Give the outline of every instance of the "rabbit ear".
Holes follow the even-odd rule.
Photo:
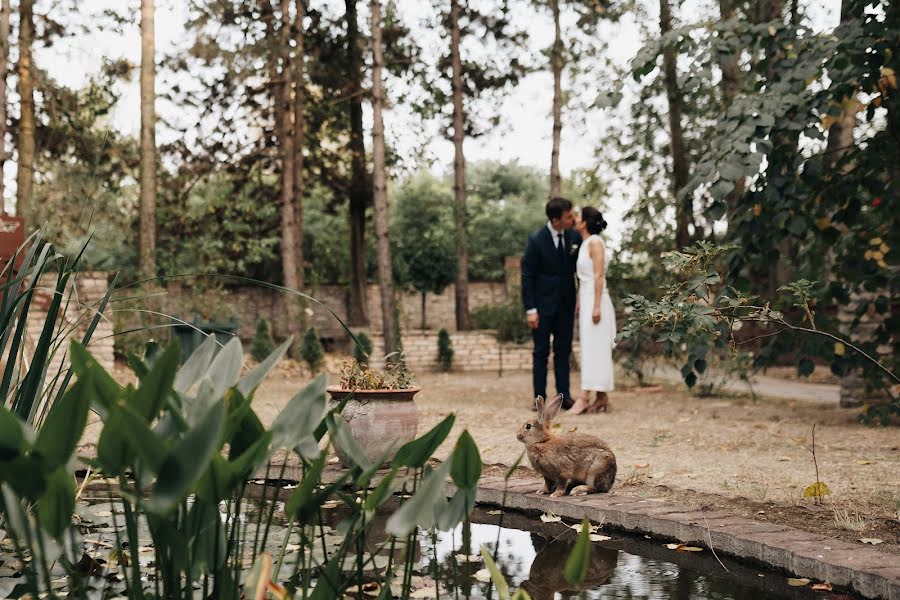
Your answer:
[[[539,395],[535,398],[534,402],[534,406],[537,412],[538,418],[538,422],[543,422],[543,414],[545,405],[545,401],[543,397]]]
[[[563,402],[563,394],[559,394],[548,403],[547,403],[543,411],[542,419],[544,423],[549,424],[555,418],[559,411]]]

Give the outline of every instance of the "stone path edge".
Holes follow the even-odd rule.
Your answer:
[[[846,588],[866,597],[887,600],[900,600],[900,559],[872,548],[851,544],[841,540],[770,523],[763,523],[715,511],[700,511],[662,502],[612,494],[596,494],[587,496],[554,498],[534,493],[542,486],[542,480],[513,480],[508,483],[499,477],[484,477],[479,483],[476,499],[479,504],[490,504],[521,511],[549,512],[564,518],[580,520],[586,517],[592,522],[632,533],[648,534],[659,538],[691,543],[712,549],[715,553],[753,562],[815,581],[822,581]],[[453,485],[448,483],[448,494],[453,492]]]

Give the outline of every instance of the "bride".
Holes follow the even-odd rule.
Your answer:
[[[581,349],[581,373],[582,393],[569,412],[574,414],[609,411],[608,393],[614,389],[612,353],[616,331],[614,308],[606,284],[605,276],[611,257],[600,234],[608,226],[600,211],[592,207],[585,207],[577,218],[575,228],[582,238],[576,265],[579,288],[577,307]],[[591,401],[591,392],[596,392],[596,400]]]

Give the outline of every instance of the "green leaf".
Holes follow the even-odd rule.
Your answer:
[[[91,375],[87,375],[86,381],[80,379],[69,390],[51,409],[39,432],[34,447],[34,451],[42,456],[46,462],[47,469],[51,471],[62,465],[66,464],[72,456],[79,441],[86,425],[90,402],[90,396],[83,391],[90,385]]]
[[[686,384],[689,388],[693,387],[696,383],[697,381],[697,376],[695,373],[691,372],[684,379],[684,380]]]
[[[707,361],[701,358],[694,361],[694,368],[698,374],[702,374],[706,371],[707,367]]]
[[[798,374],[803,377],[808,377],[814,372],[815,368],[815,363],[811,360],[807,358],[804,358],[799,361],[797,369],[798,369]]]
[[[391,487],[395,478],[396,470],[392,469],[367,496],[365,501],[364,508],[367,511],[373,511],[379,508],[381,504],[391,497]]]
[[[216,340],[214,335],[209,335],[204,341],[188,358],[178,371],[173,384],[173,389],[180,394],[185,394],[199,381],[208,370],[211,363],[216,353],[217,345]]]
[[[143,462],[143,466],[149,469],[155,476],[166,456],[166,448],[159,436],[151,430],[143,415],[139,414],[131,405],[117,407],[118,413],[115,424],[121,427],[122,438],[129,447],[134,455],[140,458]]]
[[[476,496],[476,488],[459,488],[448,502],[444,503],[442,498],[437,501],[440,511],[437,518],[437,528],[443,531],[451,530],[466,519],[471,513],[475,506]]]
[[[79,380],[87,378],[90,373],[90,384],[85,387],[84,392],[89,395],[92,408],[105,420],[110,406],[122,397],[123,389],[91,355],[81,344],[73,341],[70,347],[70,358],[73,369],[78,376]]]
[[[450,433],[455,421],[455,414],[451,414],[421,437],[407,443],[399,449],[392,462],[392,466],[405,466],[411,468],[422,468]]]
[[[591,548],[590,541],[590,521],[585,517],[582,522],[581,530],[574,546],[566,562],[563,574],[566,581],[570,584],[579,587],[586,577],[589,565]]]
[[[65,466],[61,466],[51,473],[47,480],[47,487],[37,503],[37,514],[41,527],[53,538],[59,539],[70,524],[75,504],[75,488],[72,476],[66,472]]]
[[[111,411],[106,418],[97,445],[97,458],[103,471],[110,475],[121,474],[129,463],[131,454],[123,422],[122,410],[118,406],[113,406]]]
[[[326,456],[323,452],[319,458],[311,462],[305,472],[301,482],[288,499],[285,505],[285,513],[288,517],[296,520],[298,524],[303,525],[313,523],[319,508],[317,490],[321,480],[321,475],[325,465]]]
[[[0,403],[0,462],[8,461],[20,455],[25,448],[24,424],[18,417],[4,406]]]
[[[213,360],[206,374],[206,378],[212,383],[214,390],[213,396],[220,399],[229,388],[236,386],[239,382],[243,359],[242,347],[238,337],[233,337],[218,353]]]
[[[155,418],[167,396],[171,392],[177,369],[180,356],[180,350],[178,342],[172,342],[166,349],[141,382],[139,387],[128,401],[146,421],[151,421]]]
[[[356,441],[351,432],[346,422],[342,416],[331,413],[326,416],[326,420],[333,444],[343,452],[346,457],[350,459],[354,466],[364,471],[369,469],[371,465],[363,450]]]
[[[237,390],[245,397],[249,398],[266,377],[278,363],[290,347],[293,339],[294,338],[290,337],[280,345],[252,371],[237,383]]]
[[[341,564],[344,558],[341,552],[335,552],[325,567],[323,571],[319,573],[316,585],[308,599],[311,600],[332,600],[336,598],[340,598],[343,587],[341,575]],[[389,590],[391,586],[387,586]]]
[[[502,573],[499,569],[485,546],[482,546],[480,550],[481,555],[490,574],[492,582],[497,590],[499,599],[502,600],[509,600],[510,596],[509,591],[509,587]]]
[[[273,435],[273,448],[293,448],[299,444],[302,439],[312,435],[322,420],[326,409],[326,401],[325,392],[327,384],[327,376],[323,374],[319,376],[312,382],[293,397],[275,419],[270,428]]]
[[[437,522],[436,508],[439,500],[445,499],[445,480],[448,475],[452,461],[445,461],[438,469],[426,475],[413,496],[405,501],[398,510],[389,517],[385,526],[385,530],[388,534],[403,537],[412,532],[417,526],[424,529],[432,528]]]
[[[482,472],[482,461],[477,447],[474,440],[466,429],[459,437],[453,452],[451,472],[451,476],[455,484],[460,488],[471,489],[476,487]]]
[[[213,455],[219,450],[225,425],[226,408],[223,400],[213,406],[200,424],[192,429],[172,447],[160,468],[156,484],[146,504],[148,511],[160,514],[168,513],[187,493],[208,467]]]
[[[790,219],[787,226],[787,230],[792,234],[799,237],[805,234],[808,228],[806,220],[800,216],[795,216]]]

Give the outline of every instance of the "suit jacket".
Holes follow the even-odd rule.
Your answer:
[[[535,307],[540,315],[552,315],[561,310],[574,313],[576,294],[575,273],[577,257],[577,247],[582,241],[580,236],[572,230],[564,231],[565,252],[561,260],[549,228],[545,225],[530,236],[522,259],[521,272],[522,301],[526,311]]]

